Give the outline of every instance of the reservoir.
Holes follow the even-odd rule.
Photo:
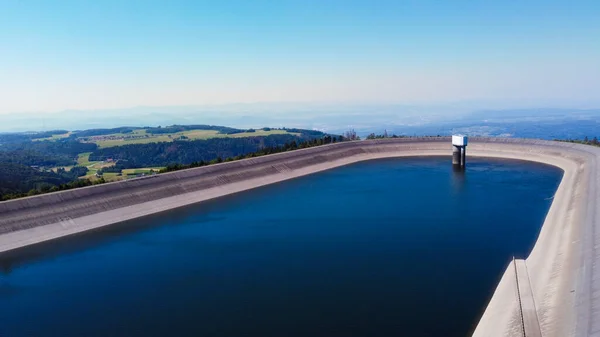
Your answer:
[[[449,157],[421,157],[361,162],[150,217],[146,217],[93,232],[27,248],[0,257],[0,337],[25,336],[338,336],[469,336],[512,257],[525,258],[533,247],[563,173],[560,169],[534,162],[470,157],[465,172],[453,172]]]

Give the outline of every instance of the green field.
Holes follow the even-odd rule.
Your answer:
[[[33,141],[44,141],[48,140],[50,141],[54,141],[62,139],[67,138],[71,135],[71,132],[68,132],[64,134],[57,134],[53,135],[50,137],[33,139]]]
[[[212,138],[225,138],[229,137],[238,138],[248,137],[265,136],[280,134],[287,134],[299,136],[301,133],[294,133],[283,130],[271,130],[267,131],[259,129],[254,132],[245,132],[233,134],[222,134],[215,130],[191,130],[166,134],[155,134],[147,133],[146,129],[137,129],[129,133],[118,133],[103,135],[78,138],[82,142],[98,144],[99,148],[103,148],[133,144],[142,144],[162,142],[171,142],[175,140],[179,140],[183,135],[188,140],[202,140]],[[66,138],[70,136],[71,132],[63,134],[58,134],[51,137],[36,139],[33,141],[54,141]],[[87,166],[93,163],[86,162],[79,165]]]
[[[90,161],[89,158],[91,152],[85,152],[87,153],[82,153],[78,155],[78,159],[77,160],[78,166],[84,166],[88,168],[88,174],[80,178],[85,178],[89,179],[94,178],[98,170],[102,168],[113,166],[116,164],[114,163],[107,163],[100,161]]]
[[[118,181],[127,179],[135,177],[140,174],[150,174],[154,172],[158,173],[162,167],[156,167],[152,168],[147,168],[125,169],[120,172],[122,173],[109,172],[103,173],[102,176],[106,182],[111,182]],[[93,174],[89,174],[82,178],[92,179],[90,180],[98,179],[95,175],[95,170]]]
[[[116,164],[114,163],[107,163],[100,161],[89,161],[90,152],[79,154],[78,159],[78,166],[84,166],[88,168],[88,174],[80,178],[85,179],[89,179],[93,180],[97,178],[96,175],[97,171],[103,168],[113,166]],[[163,167],[151,167],[147,168],[139,168],[125,169],[121,171],[121,174],[112,172],[103,173],[102,176],[107,181],[115,181],[127,179],[128,177],[135,176],[139,174],[148,174],[154,172],[158,173]]]
[[[246,132],[234,134],[222,134],[214,130],[192,130],[166,134],[149,134],[145,130],[141,129],[127,134],[119,133],[99,136],[95,137],[88,137],[87,142],[95,143],[101,148],[119,146],[133,144],[142,144],[162,142],[171,142],[179,139],[183,136],[190,140],[200,140],[212,138],[223,138],[230,137],[237,138],[261,136],[266,136],[278,134],[289,134],[298,136],[300,133],[292,133],[285,130],[272,130],[268,131],[262,130],[257,130],[254,132]]]
[[[126,179],[126,176],[120,175],[117,173],[105,173],[101,176],[106,180],[104,181],[110,182],[122,180]]]
[[[191,130],[167,134],[153,134],[147,133],[145,129],[137,129],[130,133],[117,133],[105,135],[85,137],[80,140],[97,144],[99,148],[103,148],[133,144],[143,144],[161,142],[171,142],[179,139],[183,136],[185,140],[198,140],[214,138],[237,138],[263,136],[282,134],[287,134],[297,136],[301,133],[294,133],[283,130],[271,130],[267,131],[260,129],[253,132],[245,132],[233,134],[222,134],[214,130]],[[102,161],[90,161],[89,159],[91,152],[87,152],[78,154],[77,163],[78,166],[83,166],[88,168],[88,174],[80,178],[95,180],[93,179],[97,179],[96,174],[101,168],[113,166],[116,163],[106,163]],[[125,169],[120,173],[105,173],[102,175],[106,181],[116,181],[126,179],[141,174],[147,174],[160,171],[161,167],[152,167],[150,168],[143,168]]]
[[[300,136],[300,133],[297,133],[289,132],[285,130],[273,130],[267,131],[261,130],[257,130],[254,132],[247,132],[228,135],[223,135],[225,136],[237,138],[250,137],[262,136],[266,136],[278,134],[288,134],[298,136]]]
[[[153,167],[149,168],[138,168],[128,169],[124,169],[120,172],[124,175],[130,175],[145,174],[155,172],[159,173],[158,172],[164,167]]]
[[[54,172],[57,172],[59,168],[60,169],[61,168],[65,169],[66,172],[67,170],[67,172],[71,170],[72,167],[73,169],[73,166],[64,166],[60,167],[54,167],[50,169]]]
[[[85,153],[81,153],[78,155],[77,164],[80,166],[88,166],[94,163],[98,163],[96,162],[90,162],[89,159],[91,152],[87,152]]]

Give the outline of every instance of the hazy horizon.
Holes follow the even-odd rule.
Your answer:
[[[463,133],[472,136],[492,136],[555,139],[594,137],[600,128],[600,109],[550,108],[524,108],[520,109],[498,108],[480,108],[478,104],[428,105],[373,105],[272,103],[201,106],[157,107],[138,107],[126,109],[98,110],[89,111],[73,110],[42,114],[32,113],[0,114],[0,133],[15,132],[62,130],[79,130],[122,127],[154,127],[178,124],[183,125],[199,124],[218,125],[243,129],[269,127],[310,129],[337,134],[353,129],[362,137],[371,133],[407,135],[447,135],[453,133]]]

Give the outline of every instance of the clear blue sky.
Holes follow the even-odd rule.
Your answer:
[[[1,0],[0,5],[0,112],[108,108],[144,105],[184,105],[247,102],[395,102],[500,101],[548,106],[555,104],[586,104],[600,100],[600,1],[362,1],[356,0],[328,1],[128,1],[124,0],[76,1],[53,1]]]

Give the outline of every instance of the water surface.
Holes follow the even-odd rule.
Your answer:
[[[523,258],[531,250],[563,172],[554,167],[522,161],[471,158],[466,173],[453,173],[448,158],[404,158],[359,163],[151,217],[141,219],[93,233],[26,249],[0,260],[0,336],[341,336],[466,336],[472,331],[512,255]]]

